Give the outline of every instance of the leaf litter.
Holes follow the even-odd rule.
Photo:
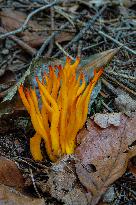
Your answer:
[[[78,137],[78,143],[80,143],[76,150],[76,157],[80,160],[76,164],[76,172],[78,176],[80,181],[86,188],[91,195],[92,196],[91,203],[93,205],[97,204],[99,200],[102,195],[111,184],[124,174],[125,170],[126,171],[129,159],[136,155],[136,149],[135,145],[136,139],[136,114],[130,119],[123,115],[121,117],[121,121],[119,127],[111,125],[104,129],[101,128],[97,125],[91,120],[88,120],[87,125],[87,129],[88,130],[84,129],[79,133]],[[91,171],[86,168],[89,166]]]
[[[106,103],[104,114],[99,114],[87,122],[84,129],[78,134],[78,146],[75,155],[62,158],[56,164],[51,164],[45,154],[45,162],[39,163],[32,160],[28,149],[24,144],[33,134],[28,117],[23,113],[25,124],[20,116],[15,116],[17,111],[21,115],[20,111],[25,110],[15,96],[17,86],[21,83],[33,84],[35,68],[41,71],[45,62],[64,63],[64,58],[55,59],[53,56],[57,51],[55,42],[61,43],[60,49],[62,54],[64,44],[72,40],[86,25],[85,20],[88,24],[88,16],[92,18],[91,28],[80,37],[78,43],[83,40],[83,50],[76,42],[65,52],[73,56],[77,55],[77,50],[82,54],[83,58],[80,71],[85,73],[88,81],[88,76],[92,76],[93,69],[103,66],[106,71],[102,79],[108,81],[110,85],[114,82],[114,91],[121,85],[120,80],[127,85],[124,89],[132,94],[135,89],[135,77],[133,74],[135,64],[131,51],[134,51],[133,36],[133,27],[135,24],[134,20],[129,23],[131,16],[129,12],[129,18],[123,13],[122,4],[128,13],[128,6],[123,0],[121,5],[117,1],[114,6],[106,4],[104,15],[100,13],[101,18],[95,20],[94,10],[91,4],[83,1],[77,4],[68,2],[60,7],[61,11],[55,13],[55,27],[50,28],[50,10],[29,21],[27,29],[10,38],[6,38],[3,42],[0,58],[3,62],[0,70],[2,78],[7,69],[15,74],[18,81],[10,84],[7,79],[1,87],[0,94],[1,98],[8,102],[1,104],[0,116],[1,154],[16,161],[16,163],[23,174],[25,181],[24,190],[27,186],[27,192],[35,196],[43,196],[44,200],[40,199],[33,202],[29,198],[25,199],[25,195],[21,196],[21,200],[17,198],[23,193],[18,192],[14,201],[14,197],[9,191],[11,188],[5,191],[4,185],[1,186],[3,204],[7,199],[7,204],[13,202],[16,204],[46,204],[46,199],[48,204],[60,204],[62,203],[70,205],[107,204],[112,203],[117,196],[107,203],[100,200],[108,188],[108,190],[116,184],[122,184],[116,179],[126,177],[122,174],[126,171],[127,166],[133,174],[135,166],[132,162],[136,155],[135,150],[135,115],[133,117],[127,112],[135,110],[135,100],[132,95],[126,96],[129,94],[116,95],[114,110],[123,112],[132,118],[130,119],[120,113],[106,113],[110,108],[111,99],[105,97]],[[28,7],[29,3],[23,3],[14,1],[15,10],[11,4],[12,9],[3,7],[1,13],[1,34],[16,29],[22,25],[27,16],[26,14],[40,5],[38,0],[38,6],[31,4],[32,8]],[[34,61],[33,56],[46,39],[49,43],[49,48],[45,48],[45,53],[51,48],[51,59],[47,59],[43,52],[43,59]],[[93,102],[97,102],[96,97],[102,96],[106,96],[108,87],[103,88],[103,80],[97,86],[91,99],[93,99],[90,103],[89,117]],[[71,27],[66,30],[60,32],[53,40],[49,40],[52,33],[56,31],[65,20],[69,22]],[[125,46],[119,48],[115,48],[114,38],[107,38],[104,32],[110,36],[114,36],[118,47],[121,45],[117,42],[122,42],[130,50],[125,50]],[[81,12],[83,16],[76,21],[73,16],[79,14],[82,9],[86,14]],[[93,3],[99,14],[98,6],[104,6],[103,1],[99,1],[99,4]],[[123,24],[119,19],[121,14],[124,18]],[[8,172],[6,168],[4,176],[8,178]],[[114,16],[115,7],[119,12]],[[129,9],[133,13],[133,3]],[[123,25],[126,30],[122,32],[117,29],[123,29]],[[14,56],[11,55],[17,50],[18,54]],[[115,191],[113,188],[111,194],[116,195]],[[12,169],[12,162],[8,169]],[[132,184],[136,180],[132,178]],[[118,195],[122,193],[120,189]],[[111,92],[108,96],[112,97]],[[117,57],[113,58],[116,53]],[[9,182],[14,182],[9,179]],[[15,5],[18,3],[19,7]]]

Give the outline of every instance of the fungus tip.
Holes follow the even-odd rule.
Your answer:
[[[66,58],[66,62],[70,64],[71,63],[71,59],[68,55]]]
[[[80,62],[80,57],[78,55],[76,58],[76,61]]]

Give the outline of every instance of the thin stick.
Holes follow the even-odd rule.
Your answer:
[[[113,111],[112,107],[111,109],[103,100],[101,102],[104,107],[110,112],[112,113]]]
[[[106,73],[111,74],[115,76],[117,76],[123,78],[132,80],[136,80],[136,77],[124,74],[122,74],[115,72],[111,70],[112,71],[106,71]]]
[[[131,53],[136,55],[136,51],[126,46],[122,43],[115,39],[110,36],[102,31],[97,31],[99,34],[109,39],[118,45],[124,48],[128,51],[131,52]]]
[[[10,32],[8,32],[4,34],[0,35],[0,39],[6,38],[7,37],[11,35],[15,35],[16,34],[24,31],[27,27],[27,25],[29,21],[32,17],[34,15],[43,10],[51,7],[58,3],[59,3],[63,0],[56,0],[51,3],[43,6],[33,11],[29,14],[21,27],[17,29]]]
[[[48,38],[46,38],[44,42],[38,51],[36,55],[35,59],[38,59],[41,55],[45,49],[46,47],[55,36],[56,36],[64,29],[69,25],[69,22],[66,22],[65,24],[61,26],[59,31],[56,31],[51,34]],[[79,17],[80,16],[76,16],[73,20],[74,21],[78,19]]]
[[[70,41],[64,48],[65,51],[68,47],[69,47],[75,42],[79,41],[86,31],[92,27],[92,26],[95,22],[100,16],[104,10],[105,10],[106,6],[103,6],[101,10],[100,8],[100,11],[95,15],[93,19],[88,19],[90,20],[86,23],[84,28]],[[53,57],[57,57],[62,53],[61,49],[60,51],[56,53]]]
[[[34,55],[36,54],[36,49],[33,48],[23,41],[17,37],[13,35],[10,35],[9,38],[13,40],[15,42],[21,47],[28,53],[33,56]],[[7,32],[4,28],[0,27],[0,32],[5,33],[3,32]]]
[[[14,157],[13,159],[16,161],[25,163],[30,167],[36,170],[38,168],[34,166],[30,163],[23,159],[19,157]]]
[[[42,32],[46,31],[51,32],[58,31],[62,31],[60,28],[55,28],[53,29],[49,28],[51,29],[43,28],[38,29],[40,28],[36,29],[38,28],[30,28],[29,31],[36,32]],[[63,32],[74,33],[76,32],[76,29],[70,29],[72,30],[67,29],[63,29],[63,31]]]
[[[128,92],[134,95],[135,96],[136,96],[136,92],[125,86],[125,85],[114,78],[108,75],[108,77],[105,73],[104,75],[110,79],[115,83]]]
[[[113,93],[113,94],[118,96],[118,92],[116,88],[109,82],[104,78],[102,78],[102,82],[108,89],[109,90]]]
[[[51,29],[54,29],[55,25],[54,18],[55,11],[54,13],[54,7],[52,7],[50,8],[51,20]],[[54,46],[54,39],[55,41],[54,36],[51,40],[48,51],[46,55],[46,57],[50,57],[51,54]]]
[[[39,49],[35,58],[36,59],[38,59],[41,55],[45,49],[46,47],[50,42],[53,38],[59,34],[61,30],[69,25],[69,22],[66,23],[60,27],[60,31],[56,31],[51,34],[48,38],[46,38],[40,49]]]
[[[55,43],[58,48],[63,52],[65,56],[69,56],[73,61],[75,59],[69,54],[67,54],[69,53],[65,51],[61,45],[57,42]]]
[[[30,174],[34,188],[36,193],[39,198],[42,198],[39,192],[38,191],[37,187],[35,183],[34,177],[32,171],[32,170],[33,169],[29,168]]]

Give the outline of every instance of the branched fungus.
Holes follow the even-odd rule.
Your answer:
[[[87,86],[83,74],[80,74],[77,79],[76,70],[81,60],[77,57],[75,62],[71,65],[71,60],[68,56],[64,68],[60,66],[54,66],[56,67],[49,66],[49,74],[45,74],[41,83],[37,76],[36,78],[42,102],[42,106],[43,107],[39,108],[38,98],[35,89],[26,89],[24,90],[22,84],[19,88],[19,93],[23,103],[30,115],[33,126],[36,132],[34,136],[30,140],[30,150],[32,155],[35,160],[42,160],[42,156],[40,146],[42,138],[45,143],[45,147],[48,155],[51,160],[55,161],[61,156],[65,154],[72,154],[76,145],[76,136],[78,132],[83,126],[87,118],[88,106],[91,94],[93,89],[102,73],[103,73],[102,67],[98,72],[94,71],[94,77]],[[54,71],[57,69],[58,73]]]

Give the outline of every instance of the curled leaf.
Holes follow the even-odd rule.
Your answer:
[[[98,126],[93,122],[89,120],[87,124],[87,130],[82,130],[78,137],[78,142],[82,142],[76,150],[76,156],[78,160],[76,167],[76,171],[79,178],[81,182],[91,194],[91,205],[97,204],[102,195],[106,190],[110,184],[111,184],[116,180],[123,175],[127,168],[128,162],[130,158],[136,155],[136,148],[135,144],[136,138],[136,114],[130,119],[123,115],[121,115],[120,124],[118,127],[112,125],[105,129],[103,129]]]

